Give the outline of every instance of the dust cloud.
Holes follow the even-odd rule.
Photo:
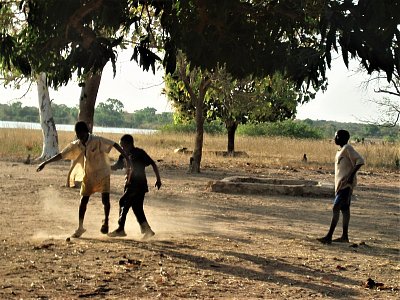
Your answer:
[[[146,216],[150,225],[155,233],[154,239],[158,239],[160,240],[187,237],[192,234],[200,234],[204,232],[216,231],[215,225],[204,217],[198,209],[197,205],[188,200],[181,202],[179,206],[174,205],[167,196],[163,199],[156,199],[149,197],[145,200],[144,208]],[[134,217],[133,213],[130,213],[130,223],[133,219],[137,225],[136,219]]]
[[[32,239],[44,240],[50,238],[55,239],[65,239],[67,235],[68,230],[72,231],[72,220],[77,219],[77,207],[73,211],[70,204],[67,203],[68,199],[62,197],[59,192],[54,187],[50,186],[39,192],[40,204],[42,208],[37,218],[45,224],[45,226],[40,226],[37,230],[33,232]]]
[[[145,212],[148,222],[156,234],[151,240],[158,240],[179,239],[188,235],[214,231],[216,230],[215,225],[206,220],[199,212],[195,205],[189,201],[185,201],[178,207],[169,202],[169,199],[163,199],[153,198],[146,196],[144,207]],[[42,209],[37,217],[45,224],[33,232],[32,238],[37,240],[54,239],[64,239],[70,236],[76,229],[78,225],[78,211],[80,198],[79,193],[65,193],[55,187],[51,186],[40,191],[39,195]],[[104,216],[103,206],[101,200],[101,194],[97,193],[90,197],[85,217],[84,226],[87,231],[84,233],[83,237],[98,238],[109,238],[99,232]],[[142,236],[139,225],[131,209],[127,216],[125,229],[128,239],[140,240]],[[109,230],[112,231],[118,227],[119,197],[115,195],[111,194],[111,207],[109,225]]]

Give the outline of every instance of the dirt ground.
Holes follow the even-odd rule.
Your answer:
[[[400,174],[393,172],[359,172],[359,185],[353,198],[350,228],[350,244],[321,245],[315,239],[326,234],[330,222],[332,198],[306,198],[285,196],[221,194],[211,192],[209,188],[211,181],[234,175],[249,175],[253,172],[277,178],[315,179],[333,183],[333,170],[271,168],[262,170],[222,169],[204,168],[200,175],[189,175],[183,167],[159,164],[164,186],[158,191],[153,186],[155,179],[151,167],[148,171],[150,190],[146,197],[145,209],[149,222],[156,234],[150,241],[142,241],[138,224],[130,212],[127,221],[127,237],[113,239],[99,233],[103,216],[100,195],[93,196],[87,210],[85,225],[87,232],[79,239],[65,239],[76,230],[79,190],[63,187],[68,169],[68,163],[52,163],[38,174],[35,166],[13,161],[0,161],[1,190],[0,223],[1,228],[0,299],[76,299],[80,298],[129,299],[325,299],[400,299],[399,225],[400,205],[399,188]],[[111,230],[116,228],[119,197],[123,189],[123,172],[118,170],[111,178]],[[369,277],[377,284],[369,288],[364,285]],[[342,233],[340,222],[334,237]]]

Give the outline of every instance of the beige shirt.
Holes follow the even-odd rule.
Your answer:
[[[347,180],[355,166],[364,164],[364,160],[360,154],[350,145],[346,143],[337,153],[335,159],[335,192],[337,193],[338,191],[348,187],[354,188],[357,183],[356,174],[352,184],[348,184]]]
[[[110,192],[110,174],[111,172],[108,154],[111,150],[115,142],[105,138],[90,134],[85,146],[80,140],[75,140],[65,147],[60,153],[63,159],[69,159],[77,162],[72,172],[75,178],[81,177],[82,182],[81,191],[81,195],[88,196],[96,192]]]

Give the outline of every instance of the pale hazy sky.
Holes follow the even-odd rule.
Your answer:
[[[328,89],[325,93],[319,92],[315,99],[304,105],[298,107],[297,119],[330,120],[342,122],[358,122],[362,120],[377,119],[379,113],[376,106],[367,100],[379,96],[370,91],[366,91],[361,88],[361,82],[368,77],[355,74],[354,69],[358,65],[354,64],[348,71],[340,57],[333,62],[333,68],[327,72],[329,83]],[[129,61],[130,53],[126,52],[119,55],[117,63],[117,77],[113,78],[111,65],[107,64],[103,74],[97,99],[97,103],[103,102],[110,98],[119,99],[124,105],[126,111],[131,112],[147,107],[154,107],[159,112],[170,111],[171,108],[165,96],[161,94],[163,86],[162,71],[156,72],[156,75],[141,70],[134,61]],[[17,90],[0,86],[0,103],[10,103],[14,101],[20,101],[25,106],[38,106],[36,85],[34,83],[28,91],[28,84]],[[50,90],[50,98],[57,104],[65,104],[69,106],[78,105],[80,89],[75,81],[71,81],[66,87],[62,87],[58,91]],[[27,92],[23,98],[19,98]]]
[[[384,97],[380,94],[374,93],[373,86],[369,86],[367,90],[363,84],[369,77],[368,73],[362,74],[355,72],[359,64],[355,61],[350,63],[349,69],[347,69],[341,57],[338,57],[332,64],[332,69],[327,71],[328,85],[327,91],[323,92],[318,92],[315,99],[304,105],[298,106],[297,119],[304,119],[309,118],[313,120],[330,120],[342,122],[357,122],[379,119],[379,109],[377,105],[370,100]]]

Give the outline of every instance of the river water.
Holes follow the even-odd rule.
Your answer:
[[[157,130],[147,129],[142,129],[122,128],[104,127],[94,126],[93,131],[95,133],[110,133],[133,134],[151,134],[157,132]],[[41,127],[39,123],[22,122],[6,121],[0,121],[0,128],[19,128],[26,129],[41,130]],[[57,131],[74,131],[74,125],[60,124],[56,124]]]

